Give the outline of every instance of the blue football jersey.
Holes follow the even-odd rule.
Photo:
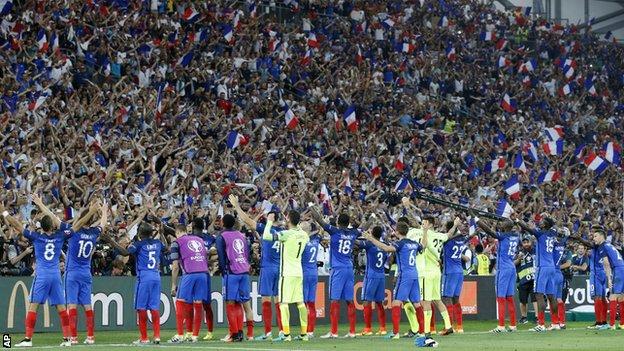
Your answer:
[[[466,243],[466,237],[460,236],[453,239],[446,241],[443,245],[443,270],[445,274],[456,273],[463,273],[463,264],[462,255],[467,246]]]
[[[77,271],[79,270],[90,271],[92,255],[94,251],[96,243],[101,232],[101,227],[85,227],[74,233],[68,240],[67,258],[66,271]]]
[[[216,238],[214,235],[204,233],[200,235],[200,238],[202,238],[204,242],[206,250],[207,251],[215,244]]]
[[[365,240],[362,244],[362,248],[366,251],[366,260],[367,260],[365,276],[367,279],[372,278],[385,278],[385,270],[384,266],[387,260],[388,256],[386,252],[380,249],[370,242]]]
[[[317,274],[317,262],[318,248],[321,240],[321,236],[317,234],[310,236],[309,240],[306,245],[302,254],[302,264],[304,276],[308,275]]]
[[[50,235],[24,229],[23,235],[33,243],[36,262],[36,267],[35,274],[38,276],[48,276],[60,274],[59,266],[62,247],[66,239],[72,235],[73,233],[69,224],[62,222],[59,230],[56,231]]]
[[[590,275],[596,275],[600,277],[605,277],[606,273],[604,269],[603,261],[604,259],[597,253],[597,249],[595,248],[590,250],[589,250],[588,254],[589,260],[589,265]]]
[[[353,260],[352,255],[354,243],[357,238],[361,236],[359,229],[345,228],[339,228],[329,225],[327,225],[322,228],[330,234],[330,268],[335,269],[342,268],[353,269]]]
[[[135,261],[137,276],[144,277],[155,277],[160,275],[159,271],[160,269],[160,256],[164,248],[163,244],[158,239],[148,239],[137,241],[128,246],[128,253],[135,255]]]
[[[554,267],[553,254],[554,249],[556,232],[553,230],[548,230],[544,231],[540,230],[535,230],[536,242],[536,268]]]
[[[618,250],[610,243],[605,242],[602,244],[597,246],[596,250],[599,256],[603,258],[607,258],[612,269],[619,267],[624,267],[624,260],[622,256]]]
[[[418,273],[416,265],[416,256],[422,252],[422,246],[417,242],[405,238],[392,244],[396,249],[396,253],[395,253],[398,270],[398,277],[402,279],[418,279]]]
[[[273,241],[261,240],[261,257],[260,268],[271,268],[279,270],[280,264],[280,242],[277,240]],[[256,229],[257,232],[262,236],[266,225],[262,223],[258,223]],[[277,227],[271,227],[271,232],[279,232],[284,229]]]
[[[553,260],[555,267],[559,268],[559,267],[562,263],[562,259],[565,249],[567,242],[567,238],[562,238],[560,239],[555,239],[554,247],[553,252]]]
[[[497,256],[496,265],[497,271],[504,270],[515,270],[514,260],[517,253],[520,240],[519,234],[512,232],[498,232],[494,235],[498,240]]]

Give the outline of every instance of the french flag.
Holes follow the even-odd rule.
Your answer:
[[[530,156],[534,163],[535,162],[539,160],[539,158],[537,150],[536,142],[527,142],[527,144],[525,146],[525,150],[529,156]]]
[[[355,59],[357,64],[359,65],[364,61],[364,57],[362,53],[361,49],[358,44],[357,49],[356,57]]]
[[[182,19],[187,22],[193,22],[199,19],[200,14],[192,7],[187,7],[184,12],[182,16]]]
[[[362,33],[366,31],[367,26],[367,22],[366,21],[362,21],[364,22],[357,24],[355,28],[358,33]]]
[[[599,175],[608,167],[608,163],[603,159],[599,156],[597,155],[593,152],[591,152],[584,160],[585,165],[590,169],[595,171],[596,174]]]
[[[557,171],[544,170],[538,177],[538,184],[540,184],[552,182],[559,180],[561,177],[561,172]]]
[[[67,221],[68,221],[74,218],[75,214],[75,213],[74,209],[70,206],[66,206],[64,209],[64,220]]]
[[[51,48],[53,53],[58,53],[59,47],[59,39],[57,34],[55,33],[57,32],[52,32],[51,37],[50,44],[51,42]]]
[[[256,0],[251,0],[253,1],[248,1],[249,5],[248,8],[249,14],[251,18],[255,18],[257,15],[257,7],[255,1]]]
[[[315,33],[313,33],[311,32],[308,37],[308,41],[307,42],[308,46],[313,48],[317,48],[319,47],[319,43],[317,40]]]
[[[569,95],[573,92],[575,85],[575,83],[573,82],[569,82],[559,89],[559,95],[561,96],[565,96]]]
[[[513,99],[506,93],[503,98],[500,104],[503,109],[507,112],[512,113],[517,110],[517,103],[516,99]]]
[[[184,55],[177,61],[177,65],[179,65],[183,67],[188,67],[192,61],[194,53],[192,52],[194,51],[190,51]]]
[[[562,139],[554,142],[549,142],[542,145],[544,152],[548,155],[563,155],[564,142]]]
[[[377,162],[376,158],[373,158],[371,162],[371,174],[373,177],[374,178],[379,177],[381,174],[381,169]]]
[[[395,23],[391,18],[387,18],[382,22],[383,26],[387,28],[388,29],[394,27]]]
[[[195,179],[194,177],[192,185],[192,189],[193,197],[197,198],[200,195],[201,191],[200,186],[196,177]]]
[[[244,145],[248,142],[246,137],[242,134],[239,133],[235,131],[230,131],[227,136],[226,143],[227,147],[230,149],[234,149],[240,145]]]
[[[564,74],[567,79],[571,79],[574,75],[574,67],[570,66],[565,66],[564,69]]]
[[[344,119],[347,125],[347,129],[351,132],[356,132],[358,128],[358,122],[356,118],[356,112],[355,107],[356,106],[352,105],[345,111],[344,115]]]
[[[586,90],[590,95],[595,96],[597,95],[597,90],[596,90],[593,78],[593,75],[590,75],[585,79],[584,86]]]
[[[290,130],[292,130],[296,128],[299,122],[298,118],[296,116],[292,110],[288,105],[289,104],[285,104],[283,108],[284,108],[285,118],[286,127]]]
[[[395,169],[399,171],[403,171],[405,168],[404,158],[404,154],[403,151],[401,151],[395,163]]]
[[[411,53],[415,50],[415,46],[412,44],[407,42],[403,42],[401,48],[401,52],[406,53]]]
[[[469,235],[472,235],[476,233],[477,229],[477,221],[480,220],[476,217],[471,217],[469,220]]]
[[[511,65],[512,61],[503,56],[500,56],[498,60],[498,68],[503,68]]]
[[[525,173],[527,172],[527,168],[522,156],[522,152],[520,150],[516,155],[514,161],[513,167]]]
[[[320,200],[323,204],[327,203],[331,201],[331,196],[325,183],[324,182],[321,186],[319,198],[320,198]]]
[[[441,17],[438,23],[438,26],[441,27],[448,27],[449,25],[449,21],[447,16],[445,15]]]
[[[155,119],[157,124],[160,124],[160,122],[162,118],[163,109],[162,100],[162,94],[163,86],[162,84],[158,87],[156,105]]]
[[[502,50],[508,45],[508,41],[502,38],[498,40],[495,46],[497,50]]]
[[[30,102],[28,106],[28,109],[31,111],[35,111],[40,107],[41,107],[47,98],[47,96],[41,95],[36,99]]]
[[[410,192],[412,188],[410,184],[408,179],[405,177],[401,177],[394,187],[394,191],[397,192],[405,191],[406,192]]]
[[[311,59],[312,53],[310,49],[308,49],[300,60],[300,64],[304,66],[305,66],[311,63]]]
[[[513,196],[518,196],[515,194],[519,194],[521,190],[520,184],[518,180],[518,176],[514,174],[510,179],[508,179],[504,186],[505,191],[508,195]]]
[[[500,199],[497,205],[496,212],[497,216],[498,215],[505,218],[510,218],[510,216],[514,211],[510,204],[504,199]]]
[[[522,72],[526,73],[534,71],[537,67],[537,60],[534,58],[526,62],[521,65],[520,70]]]
[[[40,29],[38,32],[37,37],[37,41],[38,51],[42,53],[43,53],[47,52],[49,45],[47,38],[46,33],[44,29]]]
[[[605,155],[605,159],[612,164],[616,165],[620,165],[621,159],[620,154],[621,156],[621,148],[619,144],[612,142],[607,142],[604,147]]]
[[[446,49],[446,56],[449,61],[454,62],[456,59],[456,52],[455,48],[451,45],[449,44]]]
[[[502,169],[505,167],[506,163],[505,159],[502,157],[500,157],[496,159],[485,165],[484,171],[487,173],[493,173],[500,169]]]
[[[487,31],[481,33],[480,38],[483,41],[495,41],[496,39],[496,37],[495,32]]]
[[[3,16],[9,13],[11,10],[13,6],[12,0],[0,0],[0,16]]]
[[[233,31],[233,27],[230,25],[225,25],[222,30],[223,36],[227,43],[231,44],[233,42],[234,38]]]
[[[564,134],[563,127],[559,125],[554,126],[556,127],[550,127],[545,129],[545,133],[548,138],[552,141],[556,141],[563,138]]]
[[[576,147],[576,148],[574,152],[574,157],[579,160],[583,158],[584,150],[587,144],[583,143]]]

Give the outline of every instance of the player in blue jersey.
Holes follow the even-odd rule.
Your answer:
[[[378,313],[378,317],[380,328],[377,334],[382,336],[387,334],[386,328],[385,311],[383,304],[385,297],[385,265],[389,255],[384,250],[374,245],[370,240],[361,241],[357,240],[357,245],[366,251],[366,268],[362,290],[362,296],[365,328],[360,335],[366,336],[373,335],[372,326],[372,303],[375,303]],[[384,230],[379,226],[374,226],[371,233],[377,241],[380,241]]]
[[[71,236],[72,230],[70,225],[59,220],[43,203],[37,195],[33,193],[32,197],[33,201],[44,215],[40,221],[42,232],[33,231],[29,229],[25,229],[20,221],[10,215],[0,202],[0,211],[5,220],[16,232],[16,239],[20,241],[23,236],[33,244],[36,263],[34,278],[32,285],[28,310],[25,321],[25,338],[15,347],[32,347],[32,336],[35,328],[38,306],[47,302],[52,306],[56,306],[62,326],[63,338],[62,346],[71,346],[70,336],[69,319],[65,306],[61,276],[59,268],[61,249],[67,238]]]
[[[520,242],[520,234],[513,230],[513,222],[509,221],[502,222],[499,226],[498,231],[494,231],[486,224],[484,220],[479,220],[478,224],[488,235],[498,240],[497,250],[496,271],[495,284],[498,313],[498,326],[491,331],[497,333],[509,331],[517,331],[514,295],[516,287],[515,285],[517,277],[516,267],[514,262]],[[505,309],[507,308],[509,312],[509,320],[510,324],[509,329],[505,329]]]
[[[68,247],[66,257],[65,286],[65,295],[68,311],[72,345],[77,344],[77,306],[82,305],[85,312],[87,332],[87,337],[84,341],[85,344],[94,344],[94,315],[91,303],[92,282],[91,265],[92,256],[95,250],[96,243],[108,220],[108,214],[107,207],[98,202],[93,202],[86,214],[82,215],[73,225],[74,232],[68,241]],[[101,217],[97,219],[95,215],[101,210]],[[92,223],[92,226],[86,226],[86,223]]]
[[[149,311],[152,318],[153,330],[153,344],[160,344],[160,312],[159,314],[161,289],[160,264],[161,253],[166,249],[166,240],[163,235],[163,230],[159,230],[160,238],[155,238],[157,237],[155,228],[147,222],[141,222],[138,227],[136,240],[125,248],[118,243],[106,233],[102,233],[102,239],[106,240],[124,256],[130,255],[134,256],[137,280],[135,288],[134,306],[138,316],[140,339],[133,343],[137,345],[145,345],[149,344],[149,340],[147,336],[147,311]]]
[[[317,256],[320,242],[322,238],[319,234],[317,228],[312,228],[306,221],[300,226],[303,230],[309,233],[313,233],[310,237],[306,245],[302,254],[303,280],[303,286],[304,302],[306,305],[308,312],[308,325],[307,329],[308,337],[313,337],[316,321],[316,308],[315,304],[316,298],[316,293],[318,281],[318,271]]]
[[[557,234],[554,228],[554,220],[543,213],[539,228],[535,228],[531,227],[517,218],[516,223],[525,231],[536,237],[536,256],[535,260],[536,270],[535,286],[534,290],[538,303],[538,325],[531,330],[538,332],[546,331],[545,320],[546,299],[547,297],[551,307],[551,315],[552,329],[559,329],[558,315],[556,299],[555,274],[558,269],[555,265],[553,258],[553,253]]]
[[[624,260],[620,252],[610,243],[606,242],[606,236],[604,229],[593,227],[593,243],[586,241],[579,237],[572,237],[575,239],[582,242],[587,246],[592,247],[598,257],[605,258],[604,265],[607,281],[607,285],[611,292],[609,298],[610,302],[609,307],[610,313],[609,324],[611,329],[624,329],[624,315],[621,311],[624,311]],[[620,309],[620,324],[616,326],[616,317],[618,305]]]
[[[560,329],[565,329],[565,309],[564,292],[568,294],[567,281],[564,276],[563,271],[568,269],[571,264],[571,253],[567,249],[568,237],[563,235],[565,233],[569,233],[567,228],[563,228],[556,239],[553,254],[553,259],[556,268],[555,281],[557,305],[558,317],[559,325]]]
[[[418,324],[413,307],[419,306],[421,300],[417,266],[416,265],[416,256],[423,253],[423,249],[427,247],[428,239],[429,223],[423,224],[423,245],[417,242],[409,239],[406,236],[409,230],[409,226],[403,222],[398,222],[396,229],[396,234],[398,241],[394,242],[390,245],[385,244],[376,239],[371,232],[366,232],[364,238],[371,242],[372,244],[386,252],[391,252],[395,254],[395,258],[397,265],[397,278],[395,288],[393,293],[392,312],[393,332],[387,336],[391,339],[400,339],[399,328],[403,304],[409,302],[412,309],[405,309],[406,314],[410,323],[410,328],[413,332],[418,330]],[[431,342],[423,338],[418,340],[422,346]]]
[[[330,267],[331,271],[330,280],[330,298],[331,302],[330,309],[330,332],[320,338],[338,338],[338,324],[340,313],[339,301],[345,301],[347,306],[349,325],[349,333],[344,336],[350,338],[355,338],[356,318],[356,313],[355,306],[353,302],[354,294],[353,248],[356,240],[361,234],[359,230],[355,228],[349,228],[350,218],[348,214],[342,212],[337,219],[337,228],[325,222],[317,209],[313,208],[311,212],[313,218],[324,230],[330,234]]]
[[[282,330],[281,317],[281,313],[277,296],[278,292],[280,253],[280,242],[276,241],[260,239],[260,261],[259,292],[261,296],[262,306],[262,316],[264,327],[264,333],[254,339],[259,340],[272,340],[272,303],[275,306],[276,316],[278,327],[281,335]],[[261,237],[265,227],[265,223],[259,223],[248,215],[241,207],[238,198],[231,194],[228,198],[241,221],[251,230],[255,230]],[[248,336],[253,335],[253,320],[247,320]],[[272,228],[272,232],[278,232],[284,230],[278,226]]]
[[[593,234],[590,231],[589,238],[591,246],[584,245],[589,248],[588,252],[589,264],[589,270],[590,274],[589,278],[590,286],[590,293],[595,305],[596,324],[587,328],[592,329],[607,330],[609,327],[607,320],[608,305],[607,300],[607,276],[604,267],[604,258],[598,255],[597,251],[593,246]]]
[[[442,292],[442,300],[446,307],[453,324],[453,330],[459,333],[463,333],[463,318],[461,305],[459,299],[462,290],[464,278],[464,262],[471,260],[464,255],[467,248],[467,243],[470,238],[462,235],[448,240],[443,245],[443,269]],[[453,225],[453,222],[447,222],[446,226],[449,231]]]

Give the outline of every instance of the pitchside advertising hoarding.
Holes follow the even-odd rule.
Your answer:
[[[124,330],[136,328],[136,314],[133,308],[135,285],[135,277],[94,277],[92,300],[95,313],[96,330]],[[10,333],[23,332],[28,299],[33,277],[2,277],[0,281],[0,331]],[[496,303],[493,276],[469,276],[465,278],[461,299],[461,303],[466,320],[488,320],[496,318]],[[571,285],[570,295],[568,299],[567,310],[585,311],[592,303],[588,279],[584,277],[575,277]],[[174,311],[175,301],[169,294],[170,284],[170,277],[162,277],[161,296],[161,324],[165,328],[175,328],[175,315]],[[316,301],[318,324],[329,323],[329,304],[328,277],[319,277]],[[56,309],[47,305],[39,307],[36,331],[59,331],[60,326]],[[221,277],[212,277],[212,301],[216,325],[226,323],[223,296],[221,292]],[[255,322],[261,322],[261,301],[258,292],[257,278],[253,277],[251,289],[251,303]],[[361,297],[362,277],[356,277],[354,301],[358,310],[363,310]],[[392,279],[387,279],[385,308],[389,309],[391,304]],[[347,322],[346,306],[341,303],[341,322]],[[79,311],[79,327],[84,330],[84,315]],[[293,309],[292,314],[294,326],[299,322],[295,320],[297,315]],[[358,317],[358,324],[362,321],[361,313]]]

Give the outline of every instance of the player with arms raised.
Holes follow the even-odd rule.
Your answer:
[[[362,290],[362,296],[364,311],[364,316],[365,328],[360,335],[366,336],[373,335],[372,328],[372,303],[375,303],[378,314],[380,328],[377,335],[386,335],[385,312],[383,302],[385,299],[385,264],[389,255],[382,249],[373,244],[370,240],[356,242],[360,248],[364,249],[366,253],[366,268]],[[378,241],[381,240],[383,229],[379,226],[375,226],[370,234]]]
[[[277,232],[271,232],[272,226],[275,220],[275,213],[269,213],[263,235],[263,240],[268,241],[276,241],[280,243],[280,266],[279,297],[283,330],[283,334],[279,335],[274,341],[291,341],[289,304],[293,303],[296,304],[298,310],[301,330],[298,340],[308,341],[307,328],[307,310],[303,300],[303,278],[302,255],[306,244],[309,240],[309,235],[299,227],[300,219],[300,214],[296,211],[290,211],[288,214],[288,229]]]
[[[25,321],[25,338],[14,347],[32,347],[32,336],[35,328],[38,306],[47,302],[52,306],[56,306],[60,318],[63,336],[63,341],[59,346],[71,346],[70,336],[69,319],[65,306],[61,276],[59,268],[61,249],[67,238],[72,235],[72,229],[70,225],[61,221],[46,207],[38,196],[33,194],[33,201],[39,208],[44,215],[41,220],[42,233],[24,228],[21,222],[8,214],[0,202],[0,211],[5,220],[17,233],[16,240],[21,240],[22,236],[32,242],[34,248],[36,267],[30,297],[30,301]]]

